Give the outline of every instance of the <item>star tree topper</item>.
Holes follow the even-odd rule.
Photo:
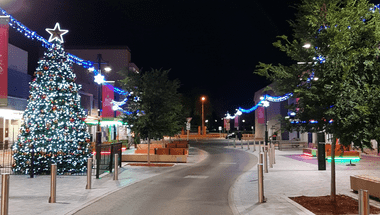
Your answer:
[[[68,33],[68,30],[61,30],[60,27],[59,23],[57,22],[55,25],[54,29],[48,28],[46,28],[46,30],[50,35],[50,37],[48,41],[51,42],[55,40],[60,41],[62,44],[64,41],[62,37],[64,34]]]

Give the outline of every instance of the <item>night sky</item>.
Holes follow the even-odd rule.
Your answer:
[[[0,6],[15,18],[29,28],[45,38],[50,37],[44,28],[53,28],[56,22],[60,23],[62,29],[66,29],[70,32],[64,36],[65,46],[127,46],[131,49],[132,61],[146,72],[152,68],[171,69],[170,79],[179,79],[182,85],[180,92],[189,96],[203,94],[207,95],[215,111],[221,117],[228,111],[232,114],[237,107],[249,108],[254,105],[253,100],[254,92],[264,87],[269,83],[262,77],[253,74],[256,65],[260,62],[285,64],[289,62],[285,55],[271,45],[278,35],[292,35],[287,20],[294,19],[295,8],[290,7],[300,1],[272,1],[252,0],[248,1],[218,0],[111,0],[104,1],[96,0],[1,0]],[[10,35],[10,42],[29,52],[29,73],[32,75],[37,65],[38,55],[38,49],[42,49],[38,42],[27,39],[12,29]]]

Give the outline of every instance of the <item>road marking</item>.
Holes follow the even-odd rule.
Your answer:
[[[220,163],[220,165],[236,165],[238,163],[231,163],[224,162]]]
[[[190,178],[201,179],[205,179],[209,177],[209,176],[195,175],[189,175],[184,177],[185,178]]]

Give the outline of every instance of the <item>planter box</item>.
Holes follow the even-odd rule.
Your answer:
[[[184,149],[182,148],[170,148],[170,155],[184,155]]]
[[[136,149],[134,153],[137,154],[148,154],[148,150],[146,149]],[[150,154],[155,154],[155,149],[150,148],[152,149],[150,149]]]
[[[360,189],[367,190],[368,190],[369,195],[375,197],[380,198],[380,178],[375,177],[371,176],[363,175],[357,175],[353,176],[350,176],[350,179],[351,189],[355,191],[359,191]]]
[[[176,148],[176,145],[178,144],[174,143],[168,143],[166,146],[166,148]]]
[[[156,155],[152,154],[154,155],[150,155],[150,161],[152,162],[156,162],[175,163],[186,163],[187,161],[187,155]],[[147,155],[126,154],[125,154],[123,155],[122,156],[122,162],[147,162]]]
[[[156,150],[156,154],[159,155],[169,155],[169,148],[157,148]]]
[[[186,143],[177,143],[176,146],[176,148],[188,148],[188,144]]]

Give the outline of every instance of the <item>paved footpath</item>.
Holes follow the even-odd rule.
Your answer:
[[[240,176],[230,191],[231,200],[236,208],[235,214],[267,214],[274,215],[278,214],[285,215],[313,214],[287,197],[306,196],[317,196],[330,195],[331,167],[330,163],[327,163],[326,171],[318,171],[318,167],[316,158],[301,156],[302,151],[282,151],[276,150],[276,164],[271,168],[268,167],[268,173],[264,173],[264,195],[268,201],[264,203],[258,203],[258,182],[257,166]],[[350,187],[350,175],[368,175],[380,177],[380,157],[363,155],[361,161],[354,166],[346,166],[348,163],[336,163],[336,186],[337,194],[343,194],[358,199],[358,194],[353,193]],[[253,152],[252,144],[249,151],[246,145],[241,149],[240,143],[236,146],[236,150],[244,150],[258,157],[258,146],[255,147],[257,151]],[[380,208],[380,202],[371,199],[370,204]]]
[[[129,166],[125,162],[123,167],[119,169],[119,180],[114,182],[112,173],[104,175],[99,179],[95,179],[95,176],[92,177],[92,189],[85,189],[87,181],[87,176],[57,176],[56,203],[48,203],[50,192],[50,176],[36,176],[34,179],[24,175],[10,175],[9,208],[9,214],[14,215],[37,214],[47,214],[51,215],[56,214],[72,214],[85,206],[90,204],[101,198],[122,188],[148,178],[170,171],[172,167],[149,167]],[[192,165],[201,161],[207,157],[207,152],[191,147],[189,151],[188,163],[180,164],[175,165]]]

